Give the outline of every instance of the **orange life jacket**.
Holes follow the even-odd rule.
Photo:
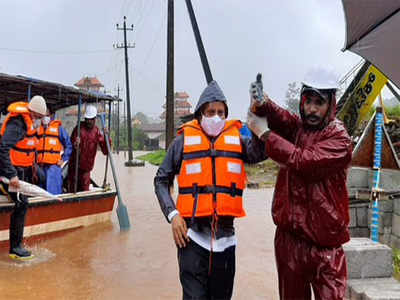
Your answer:
[[[236,120],[227,121],[223,130],[213,143],[209,139],[202,130],[197,120],[194,120],[183,125],[178,134],[184,134],[183,160],[178,178],[179,192],[177,202],[177,208],[182,217],[194,217],[210,216],[215,213],[219,216],[225,216],[242,217],[246,215],[242,204],[242,196],[246,181],[246,175],[242,158],[242,146],[240,140],[240,134],[241,122]]]
[[[61,151],[63,150],[63,146],[59,138],[59,128],[62,124],[60,120],[55,120],[50,122],[45,130],[43,126],[40,127],[37,134],[38,139],[37,154],[37,162],[39,163],[52,164],[56,164],[61,158]]]
[[[11,163],[15,166],[23,167],[27,167],[32,166],[35,160],[35,153],[37,142],[36,135],[36,131],[33,126],[33,124],[28,108],[28,103],[24,102],[14,102],[7,107],[9,112],[2,126],[1,131],[1,136],[5,136],[4,135],[7,125],[11,118],[22,116],[26,125],[27,131],[25,137],[14,146],[10,151],[10,157]]]

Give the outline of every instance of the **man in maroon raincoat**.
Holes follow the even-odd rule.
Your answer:
[[[69,161],[68,174],[68,189],[70,192],[74,192],[75,178],[75,165],[77,157],[77,151],[79,147],[78,179],[77,191],[88,191],[90,183],[90,173],[94,166],[98,145],[105,156],[108,154],[107,148],[104,136],[96,125],[95,125],[97,113],[96,107],[91,105],[87,105],[84,117],[85,117],[85,121],[81,122],[80,131],[80,137],[77,136],[77,127],[74,128],[71,137],[71,142],[74,147]]]
[[[279,281],[280,299],[311,299],[311,287],[316,299],[344,299],[347,274],[345,255],[341,245],[350,239],[348,227],[349,219],[348,195],[346,187],[347,169],[351,161],[352,147],[350,138],[342,123],[335,118],[336,104],[335,94],[337,89],[324,89],[303,85],[300,96],[300,117],[281,108],[265,96],[264,102],[256,102],[256,85],[252,84],[250,91],[252,99],[248,120],[248,127],[265,142],[266,154],[281,165],[276,184],[272,207],[273,220],[277,226],[275,238],[275,252]]]

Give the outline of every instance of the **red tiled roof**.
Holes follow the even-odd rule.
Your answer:
[[[78,87],[104,87],[102,83],[95,77],[90,77],[86,76],[82,78],[76,83],[74,85]]]
[[[189,95],[185,92],[176,92],[174,96],[176,97],[174,98],[189,98]]]

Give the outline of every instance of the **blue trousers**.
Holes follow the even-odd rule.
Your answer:
[[[44,165],[43,169],[45,173],[46,177],[46,181],[41,187],[48,191],[50,193],[55,194],[53,195],[62,194],[63,179],[62,178],[62,169],[57,165]]]

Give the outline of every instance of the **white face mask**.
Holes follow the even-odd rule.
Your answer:
[[[212,117],[205,117],[203,114],[201,121],[201,126],[206,133],[210,136],[214,137],[220,134],[223,129],[225,125],[225,119],[220,118],[217,114]]]
[[[42,123],[44,125],[48,125],[50,122],[50,117],[49,116],[45,116],[44,118],[43,116]]]
[[[42,118],[38,118],[40,119],[35,119],[33,123],[33,128],[36,129],[40,127],[42,123]]]

